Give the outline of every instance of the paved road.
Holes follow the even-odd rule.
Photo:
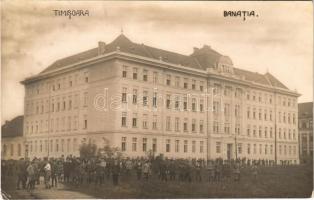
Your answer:
[[[18,190],[14,191],[14,195],[9,193],[14,199],[57,199],[55,198],[62,199],[91,199],[95,198],[95,197],[81,193],[76,191],[72,191],[66,190],[65,186],[62,184],[60,182],[57,188],[45,189],[44,185],[43,184],[39,185],[36,185],[36,189],[31,193],[25,190]]]

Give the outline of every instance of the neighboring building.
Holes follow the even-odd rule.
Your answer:
[[[306,159],[313,159],[313,102],[308,102],[306,103],[299,103],[298,106],[299,114],[298,112],[299,124],[299,135],[300,155],[300,159],[304,161]]]
[[[214,159],[220,157],[225,159],[232,158],[264,159],[281,161],[286,160],[299,163],[297,119],[297,98],[299,94],[290,90],[268,72],[264,75],[236,68],[229,57],[222,55],[206,45],[200,49],[196,48],[191,55],[183,55],[132,42],[122,34],[110,43],[99,42],[98,47],[69,57],[58,60],[36,76],[28,78],[22,82],[25,86],[25,107],[24,134],[26,138],[30,156],[58,156],[71,154],[78,155],[79,144],[86,142],[96,143],[98,147],[108,144],[120,148],[126,155],[131,157],[144,156],[150,151],[171,158],[195,158]]]
[[[24,158],[25,156],[25,139],[23,136],[23,116],[18,116],[10,121],[6,121],[4,125],[2,125],[1,130],[1,147],[2,145],[1,152],[1,159],[5,159],[6,160],[11,159],[15,159]]]

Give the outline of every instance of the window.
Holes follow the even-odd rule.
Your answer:
[[[187,111],[187,104],[188,106],[187,101],[187,97],[184,97],[184,103],[183,101],[184,110]]]
[[[137,89],[133,89],[133,99],[132,100],[133,104],[137,104]]]
[[[202,120],[200,120],[200,133],[203,133],[204,131],[204,121]]]
[[[147,129],[148,127],[148,116],[149,115],[145,114],[143,116],[143,129]]]
[[[157,72],[153,72],[153,83],[156,84],[158,83],[158,73]]]
[[[87,117],[88,116],[84,115],[84,129],[87,129],[87,125],[88,125],[87,121]]]
[[[229,134],[230,132],[230,124],[229,123],[225,123],[225,125],[224,130],[225,134]]]
[[[169,154],[170,150],[170,139],[167,139],[166,142],[166,152],[168,152]]]
[[[248,107],[247,110],[247,118],[250,119],[250,107]]]
[[[200,153],[203,153],[204,151],[204,141],[200,141]]]
[[[18,156],[21,156],[21,144],[18,144]]]
[[[10,144],[10,151],[12,157],[14,154],[14,145],[12,144]]]
[[[132,150],[133,152],[137,151],[137,139],[138,138],[134,137],[132,139]]]
[[[124,87],[122,90],[122,102],[125,102],[123,103],[127,102],[127,88]]]
[[[238,153],[241,154],[242,154],[242,143],[239,143],[237,144],[238,148]]]
[[[271,139],[273,136],[272,131],[272,127],[270,127],[270,133],[269,134]]]
[[[253,119],[256,119],[256,108],[253,108]]]
[[[72,103],[71,96],[69,96],[68,110],[71,110],[72,108]]]
[[[61,142],[61,152],[64,152],[64,139],[62,139]],[[40,144],[41,149],[42,147],[42,145]],[[41,141],[40,140],[40,142],[41,142]]]
[[[169,87],[171,84],[171,75],[167,75],[166,83]]]
[[[153,152],[156,152],[157,150],[157,139],[155,138],[153,138],[152,144],[152,148]]]
[[[203,84],[204,84],[202,80],[200,83],[200,91],[204,91],[204,87]]]
[[[71,121],[71,116],[68,117],[68,122],[67,129],[68,131],[71,130],[71,125],[72,119]]]
[[[169,131],[171,130],[171,120],[170,116],[167,116],[166,119],[166,130]]]
[[[259,111],[259,120],[262,120],[262,112],[260,108]]]
[[[196,99],[194,98],[192,98],[192,111],[195,112],[196,110]]]
[[[267,138],[268,136],[268,131],[266,126],[264,129],[264,137]]]
[[[77,151],[78,149],[77,140],[78,139],[74,138],[73,143],[73,151]]]
[[[132,127],[135,128],[137,127],[137,114],[133,114],[132,123]]]
[[[269,120],[272,121],[272,111],[270,111]]]
[[[264,120],[267,121],[267,110],[264,110]]]
[[[273,145],[270,145],[270,153],[272,156],[273,152]]]
[[[216,142],[216,153],[221,153],[221,142]]]
[[[153,118],[153,122],[152,127],[155,131],[157,128],[157,115],[154,115]]]
[[[70,145],[71,139],[67,139],[67,152],[70,152]],[[47,145],[47,143],[46,145],[47,141],[45,141],[45,148]],[[45,151],[47,151],[46,149]]]
[[[178,110],[179,110],[179,97],[177,95],[175,98],[175,109]]]
[[[247,136],[250,136],[250,125],[248,125],[247,130]]]
[[[175,77],[175,86],[178,87],[180,86],[180,77]]]
[[[170,109],[170,105],[171,99],[170,101],[171,97],[168,93],[166,101],[166,105],[167,109]]]
[[[143,70],[143,81],[148,81],[148,74],[147,70]]]
[[[133,68],[133,80],[137,80],[137,68]]]
[[[204,110],[204,100],[200,100],[200,112],[203,112]]]
[[[188,89],[188,79],[186,78],[184,78],[184,89]]]
[[[196,88],[196,80],[192,80],[192,90],[195,90]]]
[[[85,79],[85,83],[88,83],[89,81],[88,73],[86,72],[84,73]]]
[[[215,101],[213,103],[213,110],[214,114],[218,114],[219,106],[219,102]]]
[[[260,125],[259,130],[259,138],[263,137],[262,136],[262,127]]]
[[[235,133],[239,135],[240,133],[240,124],[236,124],[235,131]]]
[[[146,152],[147,150],[147,138],[143,138],[143,142],[142,146],[143,144],[142,148],[143,152]]]
[[[213,131],[214,133],[218,133],[219,131],[219,125],[217,121],[214,121],[213,126]]]
[[[59,150],[59,140],[57,138],[56,143],[56,149],[55,147],[56,150],[54,151],[58,152]]]
[[[196,141],[192,141],[192,153],[195,153],[196,151]]]
[[[175,151],[176,153],[179,152],[179,144],[180,146],[179,142],[181,141],[177,140],[175,142]]]
[[[123,66],[122,75],[123,78],[126,78],[127,76],[127,67],[125,66]]]
[[[184,132],[186,132],[188,131],[188,120],[186,117],[184,120],[184,125],[183,123],[184,128],[183,126]]]
[[[143,91],[143,106],[147,106],[148,104],[148,91]]]
[[[262,144],[260,144],[259,147],[259,153],[262,154]]]
[[[157,94],[158,93],[154,92],[153,101],[153,107],[157,107]]]
[[[240,105],[235,105],[235,115],[236,117],[240,116]]]
[[[253,147],[253,153],[256,154],[257,153],[256,144],[254,144]]]
[[[178,132],[179,130],[180,119],[179,118],[175,118],[175,131]]]
[[[127,125],[127,114],[128,113],[124,112],[123,111],[121,121],[121,125],[122,127],[126,127]]]
[[[265,144],[265,155],[269,154],[268,153],[268,146],[269,145]]]
[[[249,144],[247,144],[247,154],[250,154],[251,152],[251,145]]]
[[[188,141],[186,140],[184,140],[184,153],[187,153],[188,151]]]
[[[192,132],[196,132],[196,120],[194,119],[192,119]]]

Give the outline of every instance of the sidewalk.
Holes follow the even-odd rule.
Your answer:
[[[75,191],[68,191],[62,183],[58,183],[58,187],[57,188],[45,189],[45,187],[43,184],[39,185],[36,185],[36,187],[32,194],[26,190],[16,190],[15,192],[19,198],[28,199],[91,199],[95,198],[95,197],[82,193]]]

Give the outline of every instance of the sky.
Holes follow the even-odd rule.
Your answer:
[[[221,2],[217,1],[209,2],[142,2],[78,1],[74,2],[60,1],[5,1],[1,4],[1,83],[2,123],[24,113],[24,86],[19,82],[30,76],[36,75],[56,60],[97,46],[99,40],[109,43],[119,35],[122,28],[124,33],[131,41],[187,55],[193,53],[193,47],[202,47],[205,43],[222,54],[230,57],[236,67],[264,74],[268,71],[276,77],[291,90],[295,90],[302,95],[298,101],[302,102],[313,101],[313,29],[312,2],[264,2]],[[55,16],[54,10],[89,10],[89,16],[75,16],[70,19],[65,16]],[[247,17],[245,21],[238,17],[223,17],[224,11],[239,11],[254,11],[259,17]]]

